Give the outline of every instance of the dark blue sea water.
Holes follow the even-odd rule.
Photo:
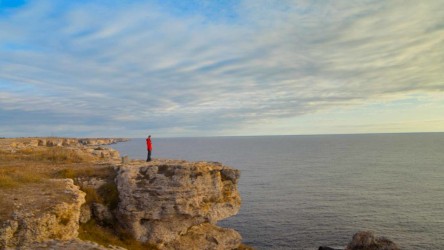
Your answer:
[[[241,170],[239,188],[243,201],[242,207],[238,215],[220,222],[221,226],[233,228],[241,233],[245,243],[259,249],[317,249],[319,245],[345,246],[355,232],[362,230],[372,230],[378,235],[385,236],[393,240],[404,249],[444,249],[444,133],[426,133],[420,134],[325,135],[301,136],[216,137],[203,138],[152,138],[154,147],[153,154],[154,158],[169,158],[195,161],[202,160],[217,161]],[[134,139],[130,141],[113,145],[123,155],[128,155],[132,158],[146,159],[145,139]]]

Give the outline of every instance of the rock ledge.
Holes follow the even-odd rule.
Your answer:
[[[162,248],[172,248],[176,249],[180,246],[190,245],[190,239],[196,239],[195,244],[211,246],[212,249],[234,249],[241,243],[241,237],[235,230],[218,228],[215,223],[220,220],[235,215],[240,209],[241,201],[237,186],[240,171],[214,162],[192,162],[168,160],[157,160],[148,163],[138,161],[118,167],[118,174],[116,180],[119,193],[118,220],[139,241],[155,244]]]

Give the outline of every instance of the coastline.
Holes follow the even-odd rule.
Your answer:
[[[119,151],[103,146],[127,139],[100,138],[88,139],[64,138],[19,138],[0,140],[2,170],[18,171],[7,165],[11,163],[24,165],[33,163],[33,174],[41,175],[41,179],[22,179],[8,187],[2,186],[5,191],[0,198],[4,208],[11,209],[12,213],[1,212],[0,247],[24,246],[33,248],[45,246],[54,249],[62,249],[75,246],[85,249],[117,249],[113,247],[133,249],[179,249],[183,246],[207,245],[209,249],[253,249],[241,243],[241,236],[232,229],[215,229],[215,224],[218,220],[236,214],[240,207],[240,198],[237,187],[240,171],[212,162],[192,162],[173,160],[156,160],[149,163],[135,160],[122,164]],[[387,249],[397,249],[395,243],[370,233],[361,233],[349,243],[349,249],[359,249],[364,244],[384,243]],[[118,230],[129,232],[132,236],[124,242],[115,241],[94,243],[97,231],[111,238]],[[141,200],[160,201],[155,210],[151,202],[138,212],[132,204],[141,204]],[[179,178],[183,186],[173,191],[169,188],[165,189],[166,197],[162,197],[163,187],[176,187]],[[12,195],[17,191],[30,193],[21,199]],[[146,224],[152,220],[161,221],[166,218],[166,224]],[[194,196],[178,198],[182,195],[189,195],[189,188],[196,191]],[[181,200],[181,202],[164,204],[164,200]],[[55,223],[52,229],[41,225],[48,225],[49,221]],[[20,228],[34,228],[30,231],[20,231]],[[46,202],[36,202],[44,195]],[[42,211],[49,211],[57,216],[53,217]],[[30,232],[44,232],[37,236]],[[143,210],[144,216],[137,218]],[[333,249],[326,247],[319,247],[319,249]],[[135,222],[144,222],[136,226]],[[49,189],[55,192],[44,192]],[[149,227],[152,232],[146,232]],[[140,196],[140,200],[133,199]],[[67,194],[60,196],[55,194]]]
[[[117,247],[132,249],[186,249],[182,246],[198,245],[224,249],[250,249],[241,243],[241,236],[232,229],[222,229],[215,225],[218,220],[236,214],[240,206],[240,197],[237,191],[237,182],[239,171],[217,163],[164,160],[155,160],[149,163],[141,161],[130,161],[122,165],[119,152],[111,148],[102,146],[126,140],[122,138],[18,138],[0,140],[1,160],[1,169],[9,179],[8,173],[20,171],[19,177],[8,185],[1,184],[0,188],[6,190],[1,196],[2,207],[10,209],[10,212],[1,210],[0,248],[50,246],[54,249],[63,249],[74,244],[85,249],[96,249],[98,243],[101,249]],[[96,239],[98,235],[117,238],[127,235],[125,241]],[[24,191],[28,190],[24,197],[15,197],[13,193]],[[32,169],[28,168],[13,168],[17,165],[33,165]],[[138,191],[144,198],[139,201],[134,200]],[[37,179],[25,179],[29,175],[39,175]],[[157,208],[152,207],[156,199],[160,202]],[[140,201],[152,201],[140,207]],[[134,211],[136,201],[141,212]],[[134,228],[136,221],[144,223]],[[146,223],[152,220],[156,221],[154,225]],[[176,201],[172,203],[164,203],[165,200]],[[178,186],[177,177],[183,183]],[[151,191],[158,181],[158,187]],[[138,183],[133,188],[131,183]],[[58,225],[48,227],[44,225]]]

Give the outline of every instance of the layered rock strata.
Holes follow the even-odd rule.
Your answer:
[[[220,228],[214,225],[217,221],[234,215],[239,211],[241,200],[237,188],[237,182],[239,178],[239,171],[222,165],[218,163],[204,162],[191,162],[167,160],[149,162],[134,162],[120,167],[116,178],[120,201],[117,214],[119,222],[139,241],[157,244],[160,248],[173,249],[193,249],[193,246],[206,246],[210,249],[234,249],[241,243],[241,236],[233,230]]]

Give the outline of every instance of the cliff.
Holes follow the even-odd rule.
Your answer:
[[[90,139],[62,138],[21,138],[17,139],[0,139],[0,249],[50,249],[54,250],[77,249],[87,250],[160,249],[252,249],[241,244],[241,235],[234,230],[216,226],[217,221],[234,215],[240,210],[241,200],[237,187],[240,174],[238,170],[213,162],[190,162],[174,160],[155,160],[151,162],[125,160],[121,163],[118,151],[102,146],[125,140],[96,138]],[[347,250],[363,249],[382,250],[399,250],[398,246],[387,238],[377,237],[371,232],[358,232],[346,247]],[[319,249],[335,250],[322,245]]]
[[[115,139],[27,138],[22,139],[0,139],[0,249],[18,248],[23,249],[227,249],[236,249],[241,243],[241,235],[234,230],[216,226],[217,221],[235,215],[239,210],[241,201],[237,186],[239,171],[221,164],[212,162],[192,162],[168,160],[155,160],[151,162],[135,161],[121,163],[117,151],[99,145],[113,143]],[[90,241],[99,240],[104,235],[109,238],[118,238],[114,241],[104,240],[100,246]],[[133,240],[140,243],[127,243]],[[96,237],[97,232],[102,236]]]
[[[197,245],[205,249],[235,249],[241,242],[241,236],[235,231],[231,229],[221,229],[214,224],[220,220],[237,214],[240,208],[241,200],[237,188],[237,184],[239,176],[239,171],[217,163],[203,162],[192,162],[165,160],[158,160],[148,163],[139,162],[118,167],[117,184],[120,200],[117,213],[119,221],[138,240],[155,244],[162,248],[171,249],[191,249]]]

